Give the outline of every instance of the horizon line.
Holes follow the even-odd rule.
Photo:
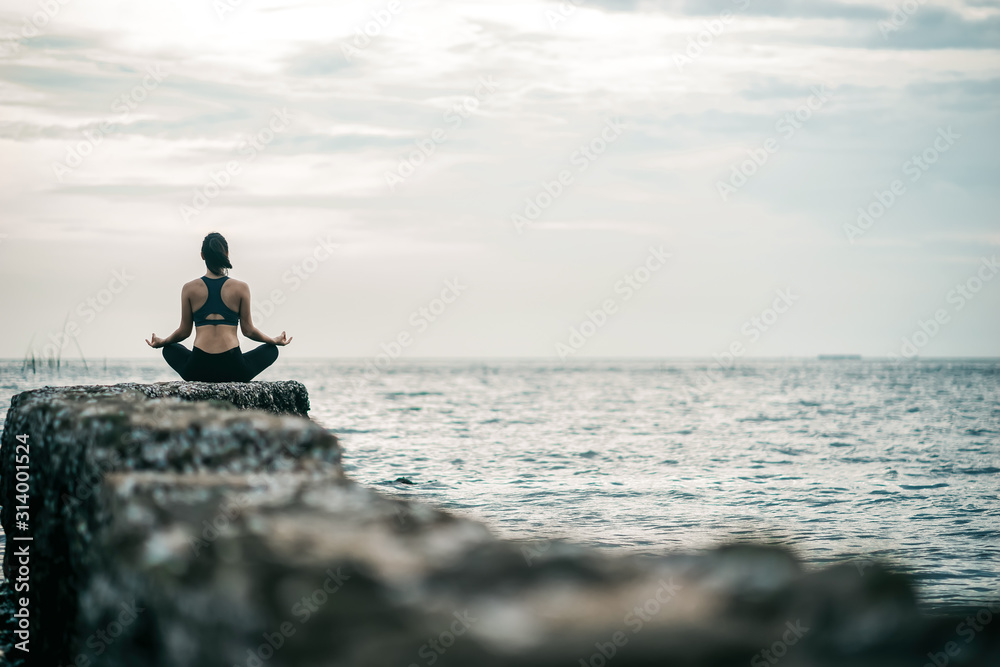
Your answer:
[[[720,361],[714,356],[636,356],[578,357],[563,359],[541,356],[431,356],[427,357],[397,357],[391,359],[391,363],[425,361],[542,361],[565,363],[581,361]],[[746,355],[733,360],[772,360],[857,361],[897,361],[891,356],[873,356],[853,354],[824,354],[811,355],[755,356]],[[1000,361],[1000,355],[995,356],[947,356],[900,358],[899,362],[972,360],[985,361]],[[370,361],[382,355],[380,353],[375,355],[353,356],[307,356],[299,357],[285,355],[285,359],[297,361],[321,360],[326,361]],[[134,361],[153,360],[148,357],[119,357],[106,356],[94,358],[97,360]],[[0,362],[24,362],[26,357],[0,357]],[[91,364],[78,358],[69,358],[60,363],[65,364]],[[46,363],[49,358],[35,358],[39,364]]]

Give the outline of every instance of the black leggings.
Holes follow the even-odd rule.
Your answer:
[[[223,382],[248,382],[274,362],[278,356],[278,347],[271,344],[262,344],[244,355],[238,346],[221,353],[212,354],[195,347],[191,351],[179,343],[172,343],[163,347],[163,356],[166,361],[186,381]]]

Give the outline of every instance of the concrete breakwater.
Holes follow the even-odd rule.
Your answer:
[[[338,438],[307,418],[308,395],[301,383],[174,384],[49,388],[20,394],[13,398],[0,445],[0,520],[8,537],[4,562],[6,585],[0,644],[10,664],[87,667],[391,665],[529,665],[888,665],[1000,665],[1000,608],[988,605],[950,616],[929,617],[918,612],[910,580],[867,561],[808,571],[784,549],[747,545],[659,558],[609,557],[563,543],[525,543],[497,540],[483,526],[424,505],[386,498],[343,477]]]

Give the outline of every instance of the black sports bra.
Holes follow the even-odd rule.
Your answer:
[[[224,276],[215,280],[204,276],[202,278],[208,289],[208,298],[203,306],[193,313],[194,321],[196,327],[207,325],[226,325],[237,326],[239,322],[239,313],[232,311],[223,301],[221,295],[222,286],[228,277]],[[223,319],[208,319],[208,315],[214,314],[221,315]]]

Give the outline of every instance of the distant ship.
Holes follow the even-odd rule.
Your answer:
[[[863,357],[859,354],[822,354],[818,355],[818,360],[859,360]]]

